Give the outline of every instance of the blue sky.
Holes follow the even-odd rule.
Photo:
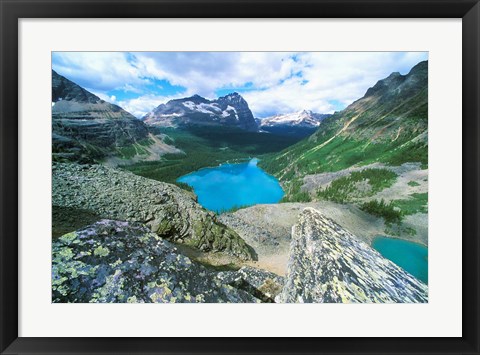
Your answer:
[[[329,113],[342,109],[361,96],[379,80],[396,71],[405,74],[417,63],[428,58],[428,52],[52,52],[52,68],[56,71],[107,101],[117,104],[139,118],[160,104],[172,99],[197,94],[211,99],[236,91],[246,99],[255,116],[261,118],[280,113],[287,113],[306,109],[321,113]]]

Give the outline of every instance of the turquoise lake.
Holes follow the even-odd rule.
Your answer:
[[[258,159],[251,159],[250,162],[237,164],[223,164],[217,167],[205,168],[183,176],[177,179],[177,181],[190,185],[198,197],[198,202],[206,208],[212,211],[219,212],[229,210],[236,207],[267,203],[276,203],[280,201],[284,193],[277,179],[269,175],[257,166]]]
[[[386,258],[390,260],[420,280],[427,284],[428,284],[428,248],[422,245],[404,240],[381,237],[377,237],[373,240],[372,247],[375,249]]]

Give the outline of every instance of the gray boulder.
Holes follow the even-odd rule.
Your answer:
[[[276,302],[301,302],[336,303],[405,303],[428,302],[428,286],[382,256],[376,251],[336,223],[312,208],[306,208],[299,217],[299,221],[292,229],[292,236],[290,256],[285,284],[281,294],[276,298]]]
[[[56,303],[74,302],[79,303],[97,302],[164,303],[189,302],[231,302],[238,303],[262,301],[249,290],[244,290],[230,285],[215,273],[192,261],[187,257],[180,254],[172,244],[164,240],[141,224],[109,220],[102,220],[81,230],[66,234],[53,242],[52,249],[52,301]]]
[[[86,165],[54,163],[52,167],[52,206],[72,208],[90,211],[103,218],[143,223],[159,236],[166,239],[191,246],[204,251],[221,251],[245,260],[254,258],[254,251],[238,234],[218,221],[214,213],[207,211],[196,202],[194,195],[181,189],[176,186],[141,177],[131,173],[99,165]]]

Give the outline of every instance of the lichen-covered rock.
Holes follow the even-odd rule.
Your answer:
[[[284,278],[273,273],[260,269],[255,268],[248,266],[243,266],[240,270],[236,271],[220,272],[217,276],[221,281],[222,283],[227,284],[241,290],[245,291],[266,303],[273,303],[275,298],[280,292],[284,282]]]
[[[141,303],[154,302],[158,303],[171,302],[232,302],[236,303],[251,302],[262,302],[262,300],[249,292],[230,285],[217,277],[217,273],[191,261],[188,257],[181,255],[172,244],[164,240],[141,224],[108,220],[102,220],[84,229],[66,234],[53,242],[52,251],[52,302],[128,302]]]
[[[428,302],[428,287],[396,265],[383,257],[373,249],[337,224],[332,220],[324,216],[313,208],[306,208],[299,217],[299,222],[292,229],[291,251],[284,288],[275,301],[280,302],[359,303],[401,303]]]
[[[242,259],[251,259],[254,254],[252,250],[238,234],[218,221],[214,213],[206,211],[195,200],[193,195],[173,185],[141,177],[131,173],[99,165],[86,165],[54,163],[52,169],[52,205],[62,207],[75,208],[90,211],[104,218],[144,223],[160,237],[195,247],[203,251],[222,251]]]

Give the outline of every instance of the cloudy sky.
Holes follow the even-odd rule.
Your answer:
[[[396,71],[405,74],[417,63],[428,58],[428,53],[423,52],[221,52],[52,52],[52,66],[54,70],[105,100],[119,105],[136,116],[141,117],[160,104],[172,99],[190,96],[197,94],[211,99],[236,91],[246,99],[255,116],[261,118],[280,113],[287,113],[306,109],[321,113],[330,113],[342,109],[355,100],[363,96],[367,89],[383,78]]]

